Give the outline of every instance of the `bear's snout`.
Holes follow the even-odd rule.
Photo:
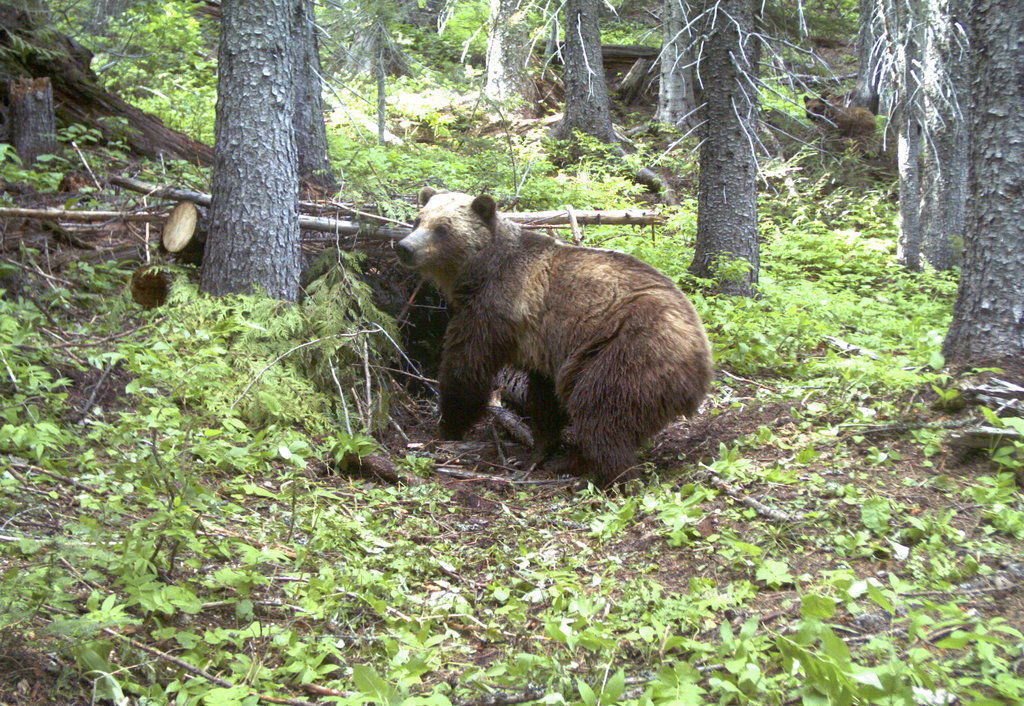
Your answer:
[[[400,262],[405,265],[410,266],[413,264],[415,257],[415,250],[408,242],[408,237],[393,243],[393,248]]]

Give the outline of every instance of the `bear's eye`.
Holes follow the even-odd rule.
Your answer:
[[[443,224],[438,224],[434,230],[436,235],[440,237],[445,237],[449,235],[450,231],[447,226]]]

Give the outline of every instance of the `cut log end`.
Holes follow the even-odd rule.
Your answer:
[[[164,304],[167,298],[169,286],[169,279],[165,271],[156,266],[150,265],[145,265],[135,270],[132,276],[130,288],[133,300],[145,309],[155,308]]]
[[[183,250],[193,238],[198,220],[198,211],[194,204],[187,201],[181,201],[172,211],[165,223],[162,236],[162,243],[165,250],[170,253],[177,253]]]

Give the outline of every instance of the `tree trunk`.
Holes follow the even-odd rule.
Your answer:
[[[749,35],[754,26],[752,4],[747,0],[723,0],[705,7],[704,56],[698,68],[704,88],[703,122],[698,191],[698,223],[696,249],[689,271],[699,277],[716,278],[721,293],[748,296],[755,292],[759,267],[756,198],[757,166],[753,149],[757,119],[756,92],[752,87],[757,40]]]
[[[297,299],[300,273],[297,160],[293,126],[293,54],[289,49],[292,0],[223,0],[222,25],[218,58],[218,93],[215,128],[215,151],[209,233],[201,278],[201,290],[213,294],[248,293],[257,285],[269,296],[290,301]]]
[[[920,184],[921,126],[921,87],[918,79],[924,23],[923,0],[913,0],[904,6],[902,0],[897,0],[893,5],[894,25],[903,37],[896,47],[898,73],[897,84],[898,90],[896,114],[897,122],[897,158],[898,162],[900,218],[897,248],[897,261],[912,272],[920,270],[921,229],[920,224],[921,192]]]
[[[530,5],[524,0],[490,0],[490,10],[486,68],[487,70],[484,94],[505,109],[521,115],[534,114],[539,100],[539,94],[535,83],[526,68],[530,57],[530,39],[525,18]]]
[[[213,153],[210,148],[164,126],[159,119],[132,106],[102,88],[89,66],[92,56],[90,52],[69,38],[46,26],[38,11],[0,2],[0,75],[50,77],[57,124],[81,123],[99,130],[106,140],[123,139],[134,154],[155,159],[163,157],[178,158],[205,165],[213,164]],[[105,118],[121,118],[127,125],[126,131]]]
[[[656,119],[676,127],[692,113],[695,106],[693,83],[692,53],[690,47],[692,39],[691,34],[686,28],[687,19],[683,4],[684,0],[665,0],[663,7],[662,30],[663,38],[660,59],[660,83]]]
[[[923,112],[925,129],[922,162],[921,242],[924,259],[938,270],[948,270],[955,265],[963,240],[965,220],[967,173],[966,97],[967,41],[962,29],[963,7],[960,0],[930,0],[928,12],[928,26],[923,61]]]
[[[26,166],[34,163],[39,155],[55,153],[57,148],[52,87],[49,77],[34,79],[22,79],[12,83],[9,90],[10,102],[10,131],[11,141],[19,157]]]
[[[858,0],[859,25],[856,46],[858,61],[858,70],[856,82],[851,97],[851,104],[869,109],[872,113],[879,114],[881,86],[884,76],[879,66],[884,49],[881,39],[883,32],[881,24],[882,18],[879,12],[880,0]]]
[[[298,157],[298,173],[301,180],[326,190],[337,191],[338,185],[329,164],[321,84],[321,69],[313,0],[295,0],[295,15],[293,19],[291,48],[295,53],[295,115],[294,122],[295,138]]]
[[[1024,97],[1019,78],[1024,75],[1024,14],[1014,0],[974,0],[969,13],[972,64],[968,202],[965,248],[959,291],[943,353],[952,362],[976,365],[1003,358],[1024,360],[1024,203],[1021,197],[1020,167],[1024,162]]]
[[[601,6],[600,0],[565,0],[565,40],[562,49],[565,65],[564,117],[551,133],[558,139],[571,138],[573,131],[577,130],[606,143],[618,141],[612,125],[609,99],[604,75],[598,16]]]

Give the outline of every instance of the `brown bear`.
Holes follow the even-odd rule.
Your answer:
[[[873,138],[876,128],[875,115],[865,108],[854,106],[843,106],[841,99],[831,98],[827,95],[822,98],[814,98],[804,95],[805,115],[811,122],[826,128],[836,130],[841,136],[855,139],[864,143],[868,142]]]
[[[528,374],[526,407],[536,444],[533,458],[540,462],[559,444],[564,427],[572,447],[561,460],[563,470],[579,475],[590,473],[603,487],[630,478],[638,446],[681,414],[694,415],[707,392],[712,373],[711,348],[696,310],[668,277],[630,255],[609,250],[570,246],[501,217],[491,196],[436,191],[425,187],[420,194],[421,209],[412,232],[394,245],[401,264],[425,274],[442,291],[450,305],[451,318],[446,331],[439,376],[442,437],[457,440],[484,415],[497,371],[507,365]]]

